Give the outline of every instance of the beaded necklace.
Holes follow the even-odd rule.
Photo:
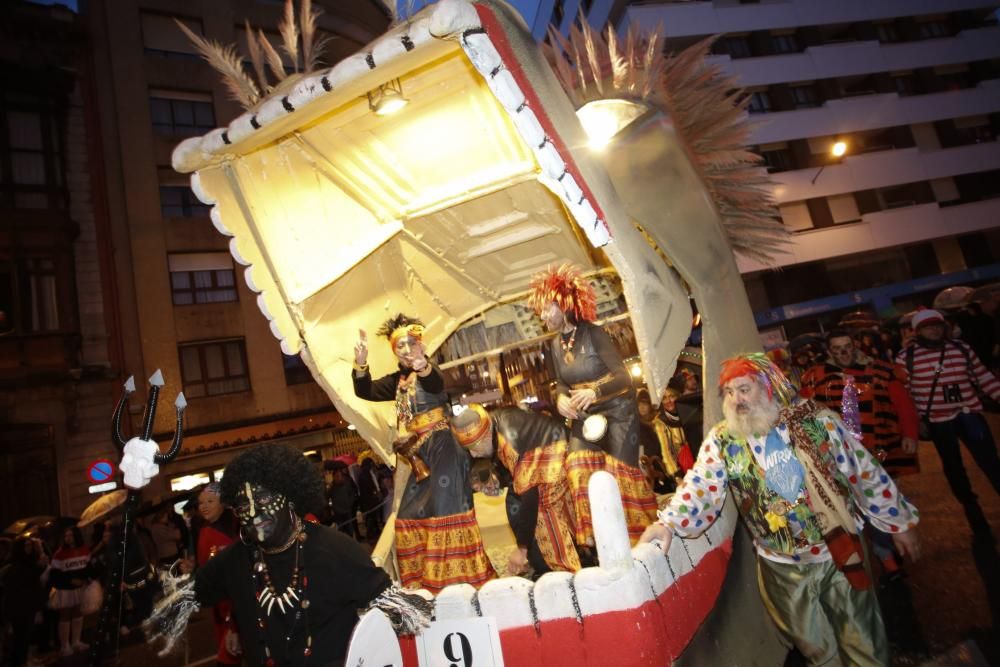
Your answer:
[[[560,346],[564,353],[564,360],[566,364],[572,364],[574,360],[573,348],[575,344],[575,337],[579,327],[574,327],[568,339],[564,338],[564,335],[560,334]]]
[[[256,590],[258,625],[265,667],[275,667],[276,662],[272,655],[267,639],[267,621],[276,603],[282,615],[295,611],[286,631],[285,642],[287,646],[300,620],[304,621],[306,638],[303,654],[307,660],[312,654],[312,637],[309,629],[308,610],[310,603],[306,595],[308,584],[308,578],[304,573],[304,544],[307,538],[305,530],[297,517],[290,541],[281,547],[266,551],[261,547],[254,551],[253,575]],[[276,554],[287,550],[293,543],[295,547],[295,559],[290,582],[281,593],[277,591],[271,579],[264,554]]]

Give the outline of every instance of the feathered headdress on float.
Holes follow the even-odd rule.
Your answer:
[[[317,21],[322,12],[322,8],[313,8],[311,0],[301,0],[297,21],[292,0],[286,0],[283,18],[279,26],[283,50],[295,73],[290,75],[285,70],[285,60],[261,29],[254,32],[247,20],[245,24],[247,51],[246,58],[251,64],[254,75],[248,74],[243,65],[243,60],[234,45],[224,45],[195,33],[179,20],[177,24],[211,67],[220,73],[229,95],[245,109],[250,109],[272,93],[289,89],[304,75],[314,71],[321,65],[321,53],[331,38],[327,36],[317,38]],[[271,73],[268,78],[264,64]]]
[[[776,398],[783,407],[791,404],[797,393],[794,386],[774,363],[763,353],[747,353],[722,361],[719,379],[719,385],[720,391],[729,382],[739,377],[750,376],[760,382],[767,390],[769,397]]]
[[[664,54],[663,28],[641,36],[630,26],[622,40],[611,26],[602,35],[584,20],[573,22],[568,39],[550,27],[546,54],[564,90],[577,109],[593,99],[632,99],[663,111],[671,120],[680,143],[714,201],[729,243],[736,253],[769,265],[774,263],[773,255],[789,243],[789,232],[781,221],[771,194],[772,183],[761,164],[762,158],[744,147],[749,143],[750,123],[745,109],[749,98],[733,76],[725,74],[718,65],[705,60],[716,37],[706,38],[675,55]]]
[[[529,306],[539,313],[552,301],[565,313],[570,313],[577,322],[583,321],[590,322],[596,318],[596,295],[590,282],[582,273],[579,267],[569,264],[564,264],[556,268],[550,267],[536,274],[531,280],[528,301]]]

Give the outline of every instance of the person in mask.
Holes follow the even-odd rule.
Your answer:
[[[284,444],[266,444],[244,451],[226,466],[221,484],[221,502],[231,507],[239,523],[239,541],[217,553],[199,568],[193,580],[182,583],[167,581],[164,596],[146,625],[153,639],[164,638],[168,652],[182,636],[189,616],[203,606],[229,599],[245,664],[269,666],[339,665],[344,659],[359,610],[374,607],[391,609],[390,618],[410,617],[400,628],[421,626],[429,617],[425,600],[392,587],[386,572],[374,565],[364,547],[335,529],[305,521],[303,517],[323,506],[323,483],[317,467],[299,450]]]

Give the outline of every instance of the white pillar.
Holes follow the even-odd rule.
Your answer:
[[[629,570],[633,565],[631,545],[626,525],[624,512],[619,490],[614,477],[608,472],[598,471],[591,476],[588,487],[594,532],[600,567],[609,570]]]

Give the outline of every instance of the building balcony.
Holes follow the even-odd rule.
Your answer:
[[[830,100],[818,107],[764,114],[754,125],[749,143],[757,145],[820,136],[830,136],[880,128],[932,122],[945,119],[992,113],[1000,110],[1000,78],[980,82],[975,88],[903,97],[893,93]]]
[[[990,171],[1000,169],[1000,142],[993,141],[935,150],[912,148],[898,149],[845,157],[841,163],[824,167],[822,173],[816,178],[820,168],[816,167],[778,173],[770,176],[775,183],[774,196],[778,204],[891,186],[950,177],[961,174]]]
[[[709,35],[722,33],[791,28],[809,25],[819,25],[869,21],[920,14],[947,13],[970,9],[991,8],[996,3],[977,0],[882,0],[873,3],[869,0],[842,0],[838,2],[817,2],[813,0],[798,0],[765,1],[748,5],[732,4],[723,5],[712,2],[658,3],[654,2],[629,6],[626,24],[630,21],[645,26],[663,25],[668,38]]]
[[[49,381],[69,378],[71,370],[79,367],[78,351],[81,337],[78,333],[57,333],[39,334],[7,334],[0,337],[0,383],[15,382]]]
[[[962,31],[954,37],[933,40],[932,45],[925,41],[885,44],[875,41],[849,42],[810,47],[799,53],[732,59],[727,55],[711,56],[708,61],[719,65],[727,72],[736,76],[741,86],[760,86],[789,82],[863,75],[879,72],[890,72],[1000,58],[1000,26]]]
[[[864,215],[860,222],[816,229],[795,234],[788,252],[775,258],[778,267],[867,252],[872,250],[931,240],[939,237],[960,235],[993,228],[1000,217],[1000,198],[942,208],[935,203],[888,210]],[[740,273],[749,273],[771,268],[752,260],[738,258]]]

